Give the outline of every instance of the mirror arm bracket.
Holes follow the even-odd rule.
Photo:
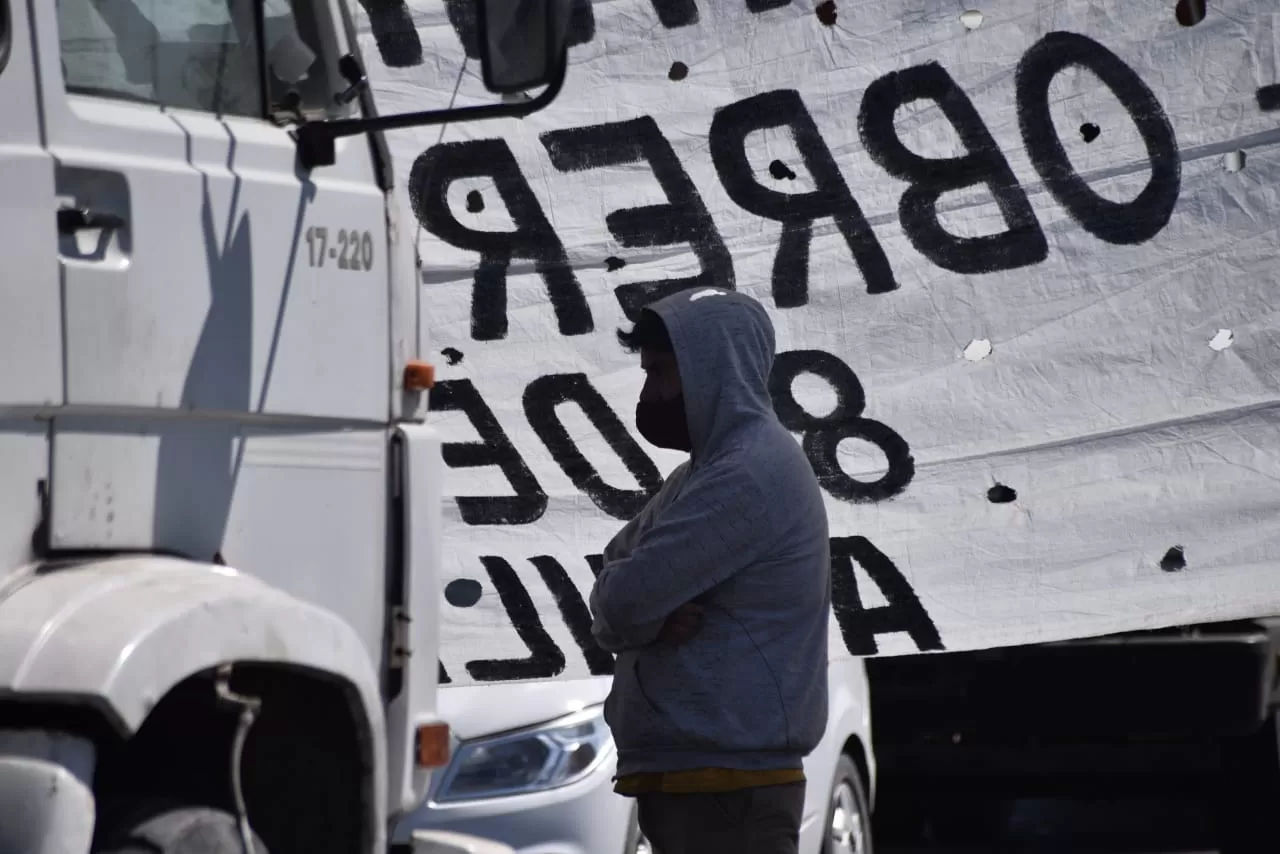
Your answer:
[[[300,165],[309,171],[317,167],[333,165],[336,159],[335,144],[337,139],[361,134],[449,123],[504,118],[520,118],[538,111],[549,105],[558,95],[563,85],[567,69],[567,54],[561,60],[549,85],[534,98],[519,103],[503,103],[362,118],[307,122],[293,131]]]

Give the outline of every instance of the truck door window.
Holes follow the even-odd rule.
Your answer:
[[[337,59],[341,53],[335,24],[331,17],[328,0],[264,0],[264,23],[266,34],[269,97],[271,111],[276,111],[288,102],[291,94],[296,95],[299,108],[310,117],[337,117],[349,114],[352,109],[337,103],[335,96],[347,87],[337,70]]]
[[[333,35],[323,0],[84,0],[58,0],[61,53],[66,89],[71,92],[237,116],[263,117],[292,91],[304,112],[334,105]],[[253,6],[262,2],[263,50],[259,49],[258,17]],[[263,105],[262,57],[267,63],[266,94],[273,104]]]

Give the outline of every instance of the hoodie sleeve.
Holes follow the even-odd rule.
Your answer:
[[[629,522],[612,538],[603,551],[603,565],[604,569],[629,555],[642,531],[646,528],[653,505],[652,501],[643,512]],[[593,634],[598,646],[610,653],[617,653],[636,645],[627,643],[610,631],[597,617],[593,622]],[[589,601],[592,612],[596,612],[596,588],[593,587]],[[661,620],[652,629],[652,636],[656,636],[662,625]],[[654,501],[659,500],[660,496],[655,496]]]
[[[605,547],[602,554],[605,566],[624,557],[630,552],[639,531],[642,525],[643,515],[639,515],[627,523],[609,542]]]
[[[629,554],[605,565],[590,594],[590,604],[594,618],[593,633],[599,641],[618,649],[642,646],[654,640],[669,614],[760,558],[775,534],[763,519],[768,500],[747,471],[735,461],[728,460],[691,478],[679,496],[641,533]]]
[[[629,633],[628,640],[616,634],[599,617],[596,595],[594,589],[590,599],[590,608],[595,615],[592,626],[592,633],[597,645],[605,651],[614,654],[644,646],[656,640],[666,618],[645,626],[637,627]]]

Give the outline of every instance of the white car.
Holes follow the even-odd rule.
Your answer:
[[[570,681],[519,683],[442,688],[438,699],[441,718],[450,722],[456,740],[450,764],[434,776],[426,803],[403,820],[394,832],[396,842],[408,842],[413,830],[428,829],[469,833],[507,843],[520,854],[646,854],[649,850],[636,825],[634,800],[613,793],[616,751],[601,708],[610,686],[609,676]],[[871,854],[870,809],[875,777],[870,728],[869,697],[864,667],[860,659],[840,658],[829,662],[830,713],[824,738],[804,764],[808,781],[800,845],[800,854]]]

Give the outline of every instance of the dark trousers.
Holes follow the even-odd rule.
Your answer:
[[[749,788],[731,792],[682,794],[653,793],[638,795],[638,821],[641,829],[657,854],[798,854],[799,830],[803,813],[805,782]]]

